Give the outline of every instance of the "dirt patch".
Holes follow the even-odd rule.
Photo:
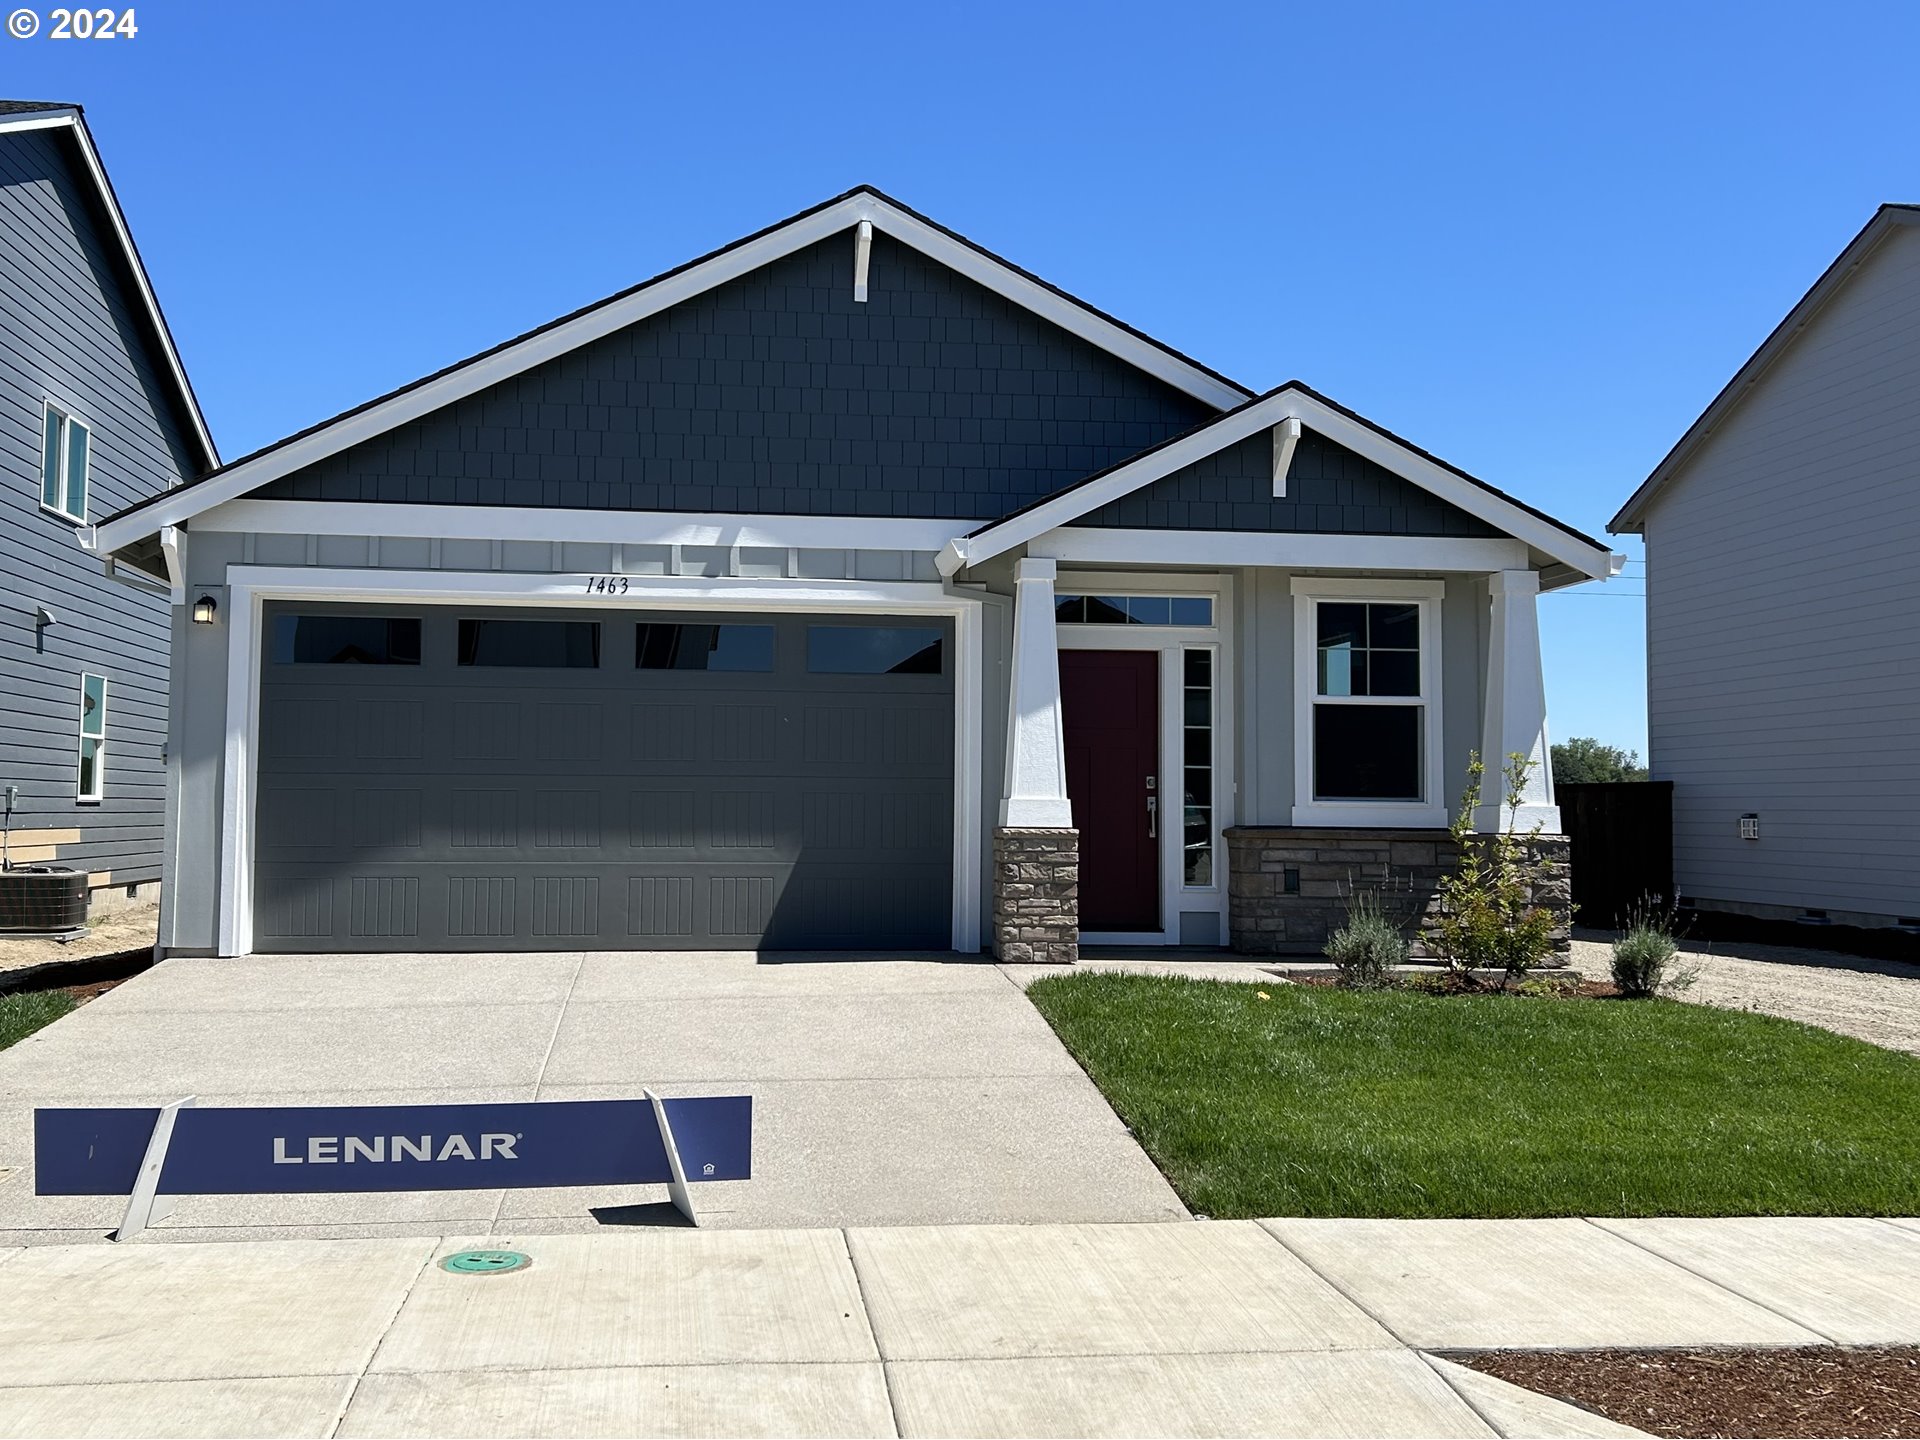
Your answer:
[[[83,938],[64,943],[43,939],[0,939],[0,973],[57,962],[112,956],[142,950],[151,951],[156,939],[159,910],[156,902],[130,905],[105,914],[90,923],[89,933]]]
[[[83,1005],[123,983],[125,979],[107,979],[84,984],[65,987],[78,1005]]]
[[[1506,1351],[1452,1357],[1475,1369],[1523,1387],[1570,1402],[1655,1435],[1677,1437],[1891,1437],[1897,1440],[1920,1436],[1920,1347],[1853,1348],[1806,1347],[1785,1349]]]

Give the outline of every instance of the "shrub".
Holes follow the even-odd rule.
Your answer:
[[[1484,766],[1477,753],[1469,759],[1469,780],[1458,815],[1451,828],[1460,857],[1454,870],[1439,881],[1440,914],[1434,933],[1450,972],[1459,975],[1478,969],[1501,971],[1503,988],[1526,975],[1547,958],[1553,948],[1555,921],[1550,912],[1532,903],[1531,895],[1541,867],[1532,843],[1539,829],[1521,835],[1515,827],[1533,762],[1518,752],[1509,756],[1504,770],[1506,823],[1498,833],[1480,836],[1474,830],[1474,815],[1479,805]]]
[[[1338,984],[1347,989],[1383,989],[1395,983],[1394,970],[1407,960],[1411,947],[1400,929],[1385,912],[1377,892],[1365,889],[1352,895],[1345,924],[1334,932],[1324,949],[1335,968]]]
[[[1615,985],[1622,995],[1637,998],[1652,997],[1664,989],[1682,988],[1694,979],[1692,971],[1683,971],[1676,966],[1679,949],[1671,913],[1644,901],[1628,911],[1626,928],[1612,946],[1611,973]]]

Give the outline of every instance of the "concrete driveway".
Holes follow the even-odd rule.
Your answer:
[[[1186,1216],[1176,1196],[1025,997],[1012,975],[990,964],[946,960],[785,957],[763,964],[750,954],[383,955],[168,960],[0,1055],[0,1243],[65,1243],[104,1236],[119,1219],[119,1201],[33,1196],[30,1113],[36,1105],[154,1105],[194,1093],[204,1105],[371,1104],[637,1097],[643,1085],[669,1095],[751,1093],[755,1101],[754,1180],[696,1186],[704,1224],[730,1228],[1066,1221],[1154,1221]],[[660,1187],[324,1196],[186,1197],[153,1238],[200,1239],[561,1232],[677,1223]]]

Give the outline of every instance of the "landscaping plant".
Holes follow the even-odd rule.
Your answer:
[[[1457,866],[1438,883],[1440,910],[1433,937],[1455,981],[1464,982],[1475,970],[1499,970],[1503,988],[1524,977],[1553,951],[1555,921],[1550,912],[1532,902],[1535,883],[1546,878],[1534,844],[1540,826],[1523,833],[1517,830],[1518,814],[1534,762],[1517,752],[1508,756],[1503,776],[1505,782],[1504,825],[1495,835],[1479,835],[1474,830],[1474,815],[1479,805],[1485,766],[1477,752],[1470,757],[1468,785],[1451,831],[1459,856]]]
[[[1645,900],[1628,910],[1626,927],[1612,946],[1611,973],[1615,985],[1622,996],[1641,998],[1653,997],[1665,989],[1682,988],[1693,980],[1693,972],[1681,970],[1676,963],[1679,950],[1671,912]]]
[[[1325,953],[1334,966],[1339,985],[1352,989],[1381,989],[1395,984],[1395,969],[1406,962],[1411,948],[1401,929],[1389,915],[1377,890],[1360,888],[1352,893],[1345,923],[1335,931],[1325,946]]]

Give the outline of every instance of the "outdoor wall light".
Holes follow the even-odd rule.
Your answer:
[[[218,607],[215,598],[211,595],[202,594],[195,602],[192,609],[192,619],[195,624],[210,625],[215,622]]]

